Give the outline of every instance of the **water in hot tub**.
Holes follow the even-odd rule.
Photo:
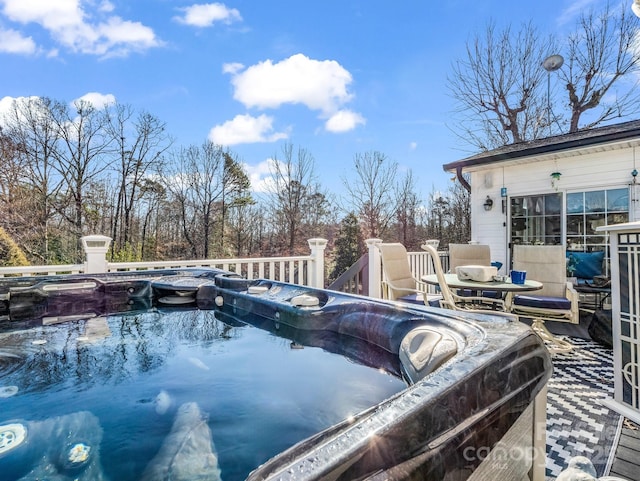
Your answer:
[[[70,479],[115,480],[204,479],[240,480],[271,457],[307,437],[381,401],[407,387],[403,381],[379,369],[370,368],[319,348],[302,346],[249,325],[230,326],[217,319],[212,311],[186,310],[103,317],[18,330],[0,333],[0,472],[3,480]]]

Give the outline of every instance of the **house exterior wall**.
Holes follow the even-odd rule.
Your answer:
[[[634,149],[627,145],[611,145],[591,152],[576,150],[570,155],[549,155],[527,158],[479,167],[468,170],[471,175],[471,224],[472,240],[491,245],[492,259],[503,263],[502,273],[508,272],[508,245],[510,233],[509,204],[511,197],[560,192],[564,195],[568,192],[618,188],[628,188],[632,181],[631,173],[634,168]],[[630,221],[640,220],[640,202],[634,200],[635,195],[630,193],[629,210]],[[486,212],[483,205],[488,195],[494,200],[493,208]],[[559,180],[552,186],[551,172],[558,172],[562,174]],[[501,187],[507,188],[507,198],[501,198]],[[502,207],[502,199],[506,200],[504,213]],[[640,158],[636,167],[640,168]],[[640,149],[636,154],[640,157]]]

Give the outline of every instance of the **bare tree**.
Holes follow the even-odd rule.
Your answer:
[[[251,200],[250,202],[237,203],[232,210],[230,208],[227,218],[227,231],[229,235],[229,244],[234,245],[234,254],[238,256],[247,256],[252,254],[263,230],[265,221],[262,208],[256,206],[255,201]]]
[[[448,212],[450,224],[446,234],[450,242],[457,243],[465,243],[471,240],[471,224],[470,213],[471,209],[470,200],[470,194],[460,182],[456,181],[450,185],[446,194],[448,201]]]
[[[456,181],[448,186],[446,193],[434,189],[429,195],[426,211],[427,217],[427,225],[424,234],[427,238],[440,240],[440,247],[446,248],[449,243],[465,243],[471,240],[470,205],[470,194],[460,182]]]
[[[27,99],[14,100],[12,106],[4,120],[7,131],[17,149],[20,158],[22,187],[28,191],[32,201],[31,207],[27,209],[17,209],[16,213],[29,211],[30,215],[22,220],[19,241],[32,257],[36,257],[49,264],[55,260],[49,253],[50,225],[55,215],[55,202],[62,185],[62,178],[54,169],[59,139],[57,127],[53,121],[51,110],[53,103],[49,98],[32,97]],[[32,229],[24,228],[31,224]]]
[[[396,185],[394,195],[395,199],[396,211],[395,215],[397,226],[397,238],[401,242],[409,249],[419,249],[420,241],[417,236],[417,220],[420,203],[419,197],[415,190],[416,189],[415,182],[412,172],[408,171]]]
[[[25,160],[12,136],[8,135],[6,129],[0,128],[0,171],[0,227],[5,229],[7,236],[17,240],[18,244],[24,244],[27,228],[27,216],[23,214],[30,211],[27,201],[28,193],[24,187],[25,177]]]
[[[143,216],[142,222],[140,242],[141,246],[141,254],[140,256],[142,260],[153,260],[157,258],[158,254],[160,231],[160,214],[166,195],[166,189],[159,181],[150,178],[146,178],[142,180],[141,189],[141,204],[140,215]]]
[[[381,152],[374,151],[355,155],[354,160],[357,179],[342,179],[346,189],[348,206],[346,210],[356,212],[363,225],[363,233],[366,238],[373,238],[382,237],[386,232],[395,214],[394,189],[398,167],[396,162],[392,162]]]
[[[118,104],[107,111],[107,122],[105,128],[117,148],[117,154],[119,161],[113,165],[118,177],[117,200],[111,229],[113,241],[111,248],[111,255],[113,259],[115,250],[122,249],[130,243],[132,234],[133,211],[140,198],[142,185],[145,178],[158,174],[162,167],[163,155],[173,142],[166,131],[166,124],[147,112],[140,113],[134,120],[134,111],[131,106]]]
[[[525,24],[515,34],[510,26],[498,33],[494,24],[490,22],[483,36],[477,35],[467,45],[466,58],[453,63],[453,73],[448,77],[450,93],[458,104],[457,111],[461,128],[456,130],[462,138],[483,150],[539,137],[545,117],[542,89],[545,71],[539,65],[554,45],[552,39],[541,39],[537,30],[531,23]]]
[[[222,198],[225,156],[222,147],[207,141],[201,146],[192,146],[180,150],[173,158],[172,169],[165,178],[165,186],[173,195],[181,210],[181,221],[184,237],[190,247],[192,256],[208,258],[210,253],[213,232],[218,213],[219,204]]]
[[[516,34],[508,27],[500,33],[496,31],[494,24],[489,24],[483,36],[477,35],[467,45],[467,57],[454,63],[449,79],[451,96],[457,102],[456,123],[452,128],[464,141],[484,151],[512,143],[531,140],[552,134],[574,132],[581,128],[591,128],[612,119],[636,114],[640,101],[636,78],[640,67],[640,53],[636,38],[639,19],[629,13],[627,5],[620,6],[620,14],[613,14],[608,5],[599,13],[590,12],[582,14],[573,33],[565,40],[560,42],[551,37],[542,37],[531,24],[525,24]],[[560,102],[561,97],[550,85],[550,76],[541,65],[550,54],[562,54],[565,61],[556,74],[566,89],[567,99]],[[566,51],[559,51],[557,46],[567,44]],[[589,118],[585,123],[582,118],[586,112]]]
[[[59,211],[71,225],[73,234],[78,239],[83,235],[84,205],[86,189],[107,166],[105,156],[109,151],[111,139],[106,133],[105,128],[106,120],[105,111],[96,109],[90,102],[81,100],[75,102],[72,108],[62,102],[54,102],[52,109],[52,117],[55,124],[61,147],[55,150],[55,168],[62,177],[64,182],[62,189],[65,198],[59,206]]]
[[[292,143],[285,143],[282,148],[282,158],[274,157],[271,166],[271,175],[274,183],[269,187],[270,203],[276,230],[284,240],[284,244],[289,254],[294,254],[297,247],[305,213],[305,205],[318,191],[318,187],[315,181],[314,166],[314,159],[310,152],[300,146],[295,152]]]
[[[256,204],[250,193],[251,182],[242,165],[235,156],[228,152],[223,152],[224,162],[222,181],[222,187],[220,231],[219,239],[220,253],[224,255],[225,245],[225,230],[227,223],[227,215],[228,209],[239,209],[246,206]],[[243,233],[238,230],[236,232],[236,240],[241,242],[236,247],[237,251],[242,248]],[[245,209],[239,216],[246,214]]]
[[[637,81],[625,84],[620,82],[621,78],[635,79],[640,69],[640,49],[637,44],[638,19],[629,13],[628,4],[620,5],[620,15],[613,15],[608,3],[604,10],[598,14],[591,10],[580,17],[577,31],[568,38],[567,60],[558,75],[566,85],[570,114],[568,132],[574,132],[582,128],[591,128],[614,118],[636,113],[640,104],[640,95],[637,89]],[[594,109],[593,117],[582,127],[580,123],[582,115]]]

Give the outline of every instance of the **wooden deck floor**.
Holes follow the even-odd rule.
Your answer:
[[[633,481],[640,481],[640,426],[639,426],[625,419],[618,445],[616,449],[615,458],[612,464],[609,475],[621,477]]]

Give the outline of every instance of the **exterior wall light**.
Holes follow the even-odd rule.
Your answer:
[[[492,209],[494,201],[487,195],[487,197],[483,205],[485,211],[489,211]]]
[[[556,172],[551,173],[550,175],[552,179],[551,182],[552,187],[557,190],[557,188],[556,183],[559,181],[562,174],[561,173],[556,171]]]

